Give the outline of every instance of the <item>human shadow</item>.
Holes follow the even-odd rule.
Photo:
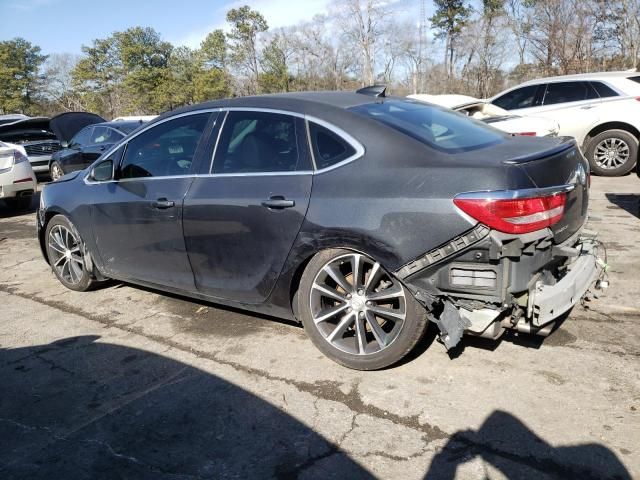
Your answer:
[[[44,345],[11,349],[0,349],[0,373],[3,383],[0,398],[0,479],[101,479],[124,478],[147,479],[226,478],[372,478],[371,474],[352,460],[335,445],[280,409],[222,378],[181,362],[140,349],[100,342],[96,335],[70,338]]]
[[[608,200],[613,204],[623,209],[637,218],[640,218],[640,194],[628,194],[606,193],[605,195]],[[614,208],[613,206],[608,208]]]
[[[529,429],[524,423],[509,413],[497,410],[488,417],[478,430],[461,430],[452,435],[442,450],[434,457],[424,479],[454,479],[460,466],[479,457],[486,463],[490,464],[507,478],[549,478],[570,479],[631,479],[631,475],[612,451],[600,444],[592,443],[554,447]]]

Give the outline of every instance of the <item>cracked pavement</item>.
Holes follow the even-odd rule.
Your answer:
[[[345,369],[323,357],[295,324],[119,283],[87,293],[70,292],[60,285],[42,260],[36,240],[34,212],[15,215],[0,206],[0,478],[185,478],[405,478],[640,478],[640,298],[640,249],[640,180],[633,175],[621,178],[593,178],[590,229],[598,230],[608,249],[611,288],[603,295],[575,308],[567,320],[547,339],[507,334],[499,343],[465,337],[462,348],[449,357],[430,330],[412,356],[394,368],[376,372],[358,372]]]

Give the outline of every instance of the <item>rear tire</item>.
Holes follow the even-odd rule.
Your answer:
[[[602,176],[622,176],[632,171],[637,160],[638,156],[638,139],[630,133],[624,130],[615,129],[603,132],[590,139],[586,148],[586,156],[590,164],[592,173]]]
[[[365,255],[342,249],[330,249],[318,253],[308,264],[301,278],[298,300],[298,311],[305,330],[316,347],[329,358],[346,367],[359,370],[374,370],[384,368],[398,362],[412,350],[426,331],[427,323],[426,311],[403,285],[376,262]]]
[[[84,245],[79,233],[69,219],[62,215],[56,215],[48,222],[45,232],[45,242],[48,259],[55,275],[64,286],[75,291],[86,291],[91,289],[95,283],[92,273],[88,271],[85,264]]]

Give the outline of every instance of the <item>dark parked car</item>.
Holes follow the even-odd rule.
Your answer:
[[[72,136],[64,149],[53,154],[49,162],[49,171],[52,179],[57,180],[63,175],[73,171],[83,169],[92,163],[105,151],[120,141],[128,134],[144,123],[140,121],[121,121],[103,122],[86,126]]]
[[[597,242],[582,230],[588,211],[588,165],[572,139],[514,137],[448,110],[406,99],[342,92],[319,92],[240,98],[207,103],[170,112],[149,123],[102,156],[92,167],[45,186],[38,215],[39,238],[43,253],[59,280],[71,290],[85,291],[96,282],[112,278],[302,322],[313,343],[330,358],[348,367],[367,370],[385,367],[404,357],[422,337],[429,319],[437,324],[446,348],[456,346],[464,332],[497,339],[506,329],[547,334],[556,319],[578,302],[598,274]]]

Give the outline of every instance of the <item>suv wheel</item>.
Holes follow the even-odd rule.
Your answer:
[[[590,140],[586,149],[586,155],[588,159],[593,173],[602,176],[620,176],[629,173],[633,168],[638,157],[638,139],[630,133],[626,131],[616,129],[603,132],[597,135]]]
[[[333,249],[318,253],[309,263],[302,276],[298,298],[298,311],[305,329],[315,346],[331,359],[347,367],[360,370],[371,370],[383,368],[395,363],[411,351],[425,332],[427,324],[426,311],[403,285],[374,260],[365,255],[341,249]]]

